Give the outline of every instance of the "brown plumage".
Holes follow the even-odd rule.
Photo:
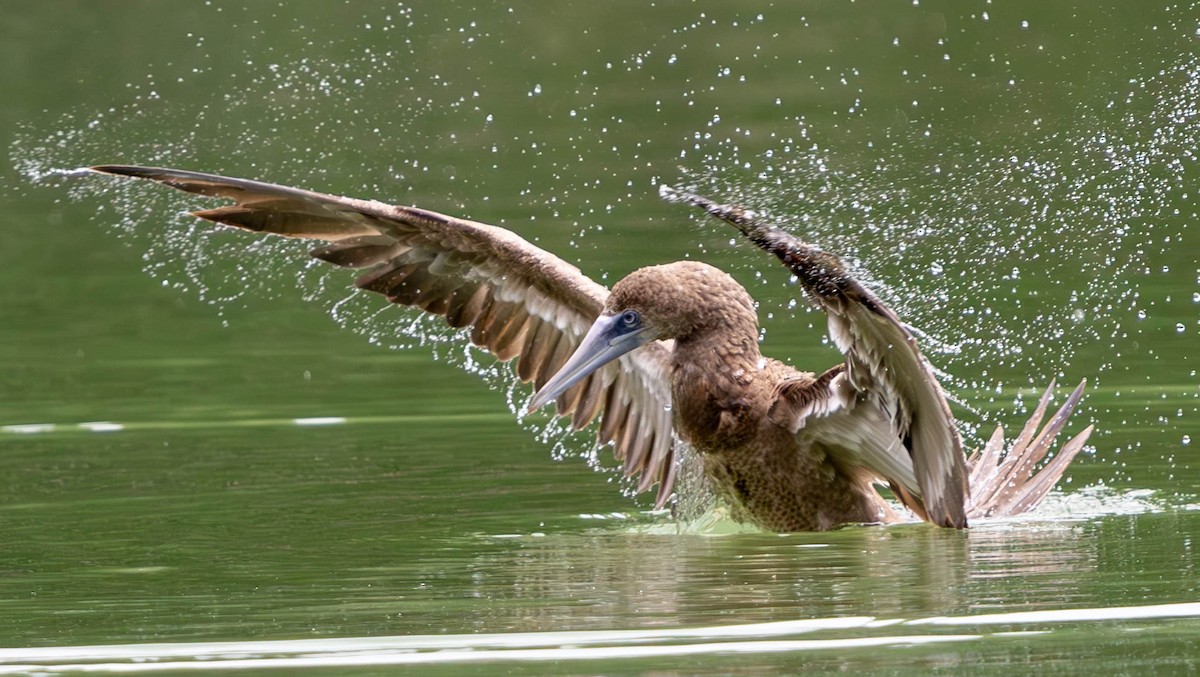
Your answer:
[[[339,266],[366,269],[356,285],[438,315],[503,361],[514,360],[517,376],[537,388],[530,411],[551,402],[578,430],[599,417],[598,440],[611,444],[627,475],[637,475],[639,491],[658,483],[657,506],[669,499],[679,461],[677,437],[694,448],[706,474],[740,519],[777,531],[829,529],[847,523],[877,523],[900,519],[873,486],[883,483],[915,514],[942,527],[965,527],[969,516],[1000,516],[1029,510],[1051,489],[1092,431],[1090,426],[1061,448],[1053,460],[1036,470],[1082,395],[1082,382],[1047,426],[1038,432],[1052,388],[1006,455],[1001,430],[968,462],[942,390],[912,337],[895,315],[846,271],[836,257],[804,243],[745,210],[664,188],[664,198],[693,204],[734,225],[759,246],[778,257],[798,278],[810,299],[829,315],[830,333],[846,360],[819,375],[802,372],[760,355],[754,302],[729,275],[703,263],[681,262],[639,269],[617,283],[610,294],[569,264],[506,230],[415,208],[338,197],[263,183],[178,170],[102,165],[93,172],[155,180],[184,191],[233,200],[234,204],[194,213],[201,218],[247,230],[326,241],[311,255]]]

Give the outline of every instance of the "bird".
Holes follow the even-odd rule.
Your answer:
[[[1000,425],[983,446],[968,457],[945,393],[910,329],[833,254],[807,242],[754,211],[667,186],[659,188],[662,199],[698,208],[729,224],[791,271],[808,300],[827,315],[830,336],[844,360],[819,373],[802,371],[761,354],[755,301],[732,276],[704,262],[686,260],[639,268],[606,289],[575,266],[506,229],[419,208],[337,196],[262,182],[183,170],[129,165],[96,165],[86,171],[116,177],[149,180],[226,203],[192,212],[198,218],[236,229],[321,242],[309,254],[333,265],[362,271],[354,285],[441,317],[465,339],[512,365],[518,378],[536,389],[522,414],[550,406],[576,430],[595,424],[598,444],[607,446],[641,493],[657,485],[656,510],[673,501],[680,466],[695,462],[734,519],[774,532],[820,531],[844,527],[922,520],[940,527],[963,529],[971,519],[1017,515],[1039,504],[1087,442],[1094,426],[1088,425],[1043,462],[1084,395],[1084,379],[1043,427],[1042,423],[1056,386],[1052,380],[1020,434],[1009,444]]]

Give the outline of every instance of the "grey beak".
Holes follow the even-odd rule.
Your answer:
[[[615,359],[655,339],[654,333],[641,324],[629,328],[621,322],[621,314],[600,316],[591,327],[576,350],[559,371],[544,384],[531,401],[528,407],[529,412],[535,411],[556,398],[593,372]]]

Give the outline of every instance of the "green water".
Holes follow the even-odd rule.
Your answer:
[[[182,668],[176,661],[212,660],[211,668],[387,673],[398,663],[423,672],[774,674],[783,672],[1195,674],[1200,632],[1197,583],[1200,287],[1196,202],[1200,137],[1200,12],[1125,3],[557,3],[551,6],[474,4],[50,2],[7,7],[0,21],[0,125],[7,148],[0,217],[0,670]],[[585,439],[543,442],[509,412],[507,382],[463,371],[463,352],[441,332],[361,295],[344,304],[350,276],[304,264],[303,250],[200,227],[182,213],[197,200],[57,172],[103,161],[181,166],[429,207],[511,227],[609,283],[636,267],[691,256],[729,268],[761,302],[765,352],[817,370],[838,359],[781,269],[723,231],[657,199],[657,184],[679,182],[771,212],[798,232],[845,256],[916,327],[974,436],[1018,425],[1049,378],[1091,384],[1073,431],[1093,421],[1098,430],[1061,491],[1028,520],[982,524],[963,534],[916,525],[782,536],[677,526],[623,493],[614,473],[589,469]],[[813,628],[752,625],[813,620]],[[332,645],[271,643],[322,638]]]

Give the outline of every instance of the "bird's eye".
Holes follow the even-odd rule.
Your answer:
[[[635,310],[626,310],[621,314],[620,319],[621,324],[626,327],[632,327],[638,325],[640,322],[640,316]]]

